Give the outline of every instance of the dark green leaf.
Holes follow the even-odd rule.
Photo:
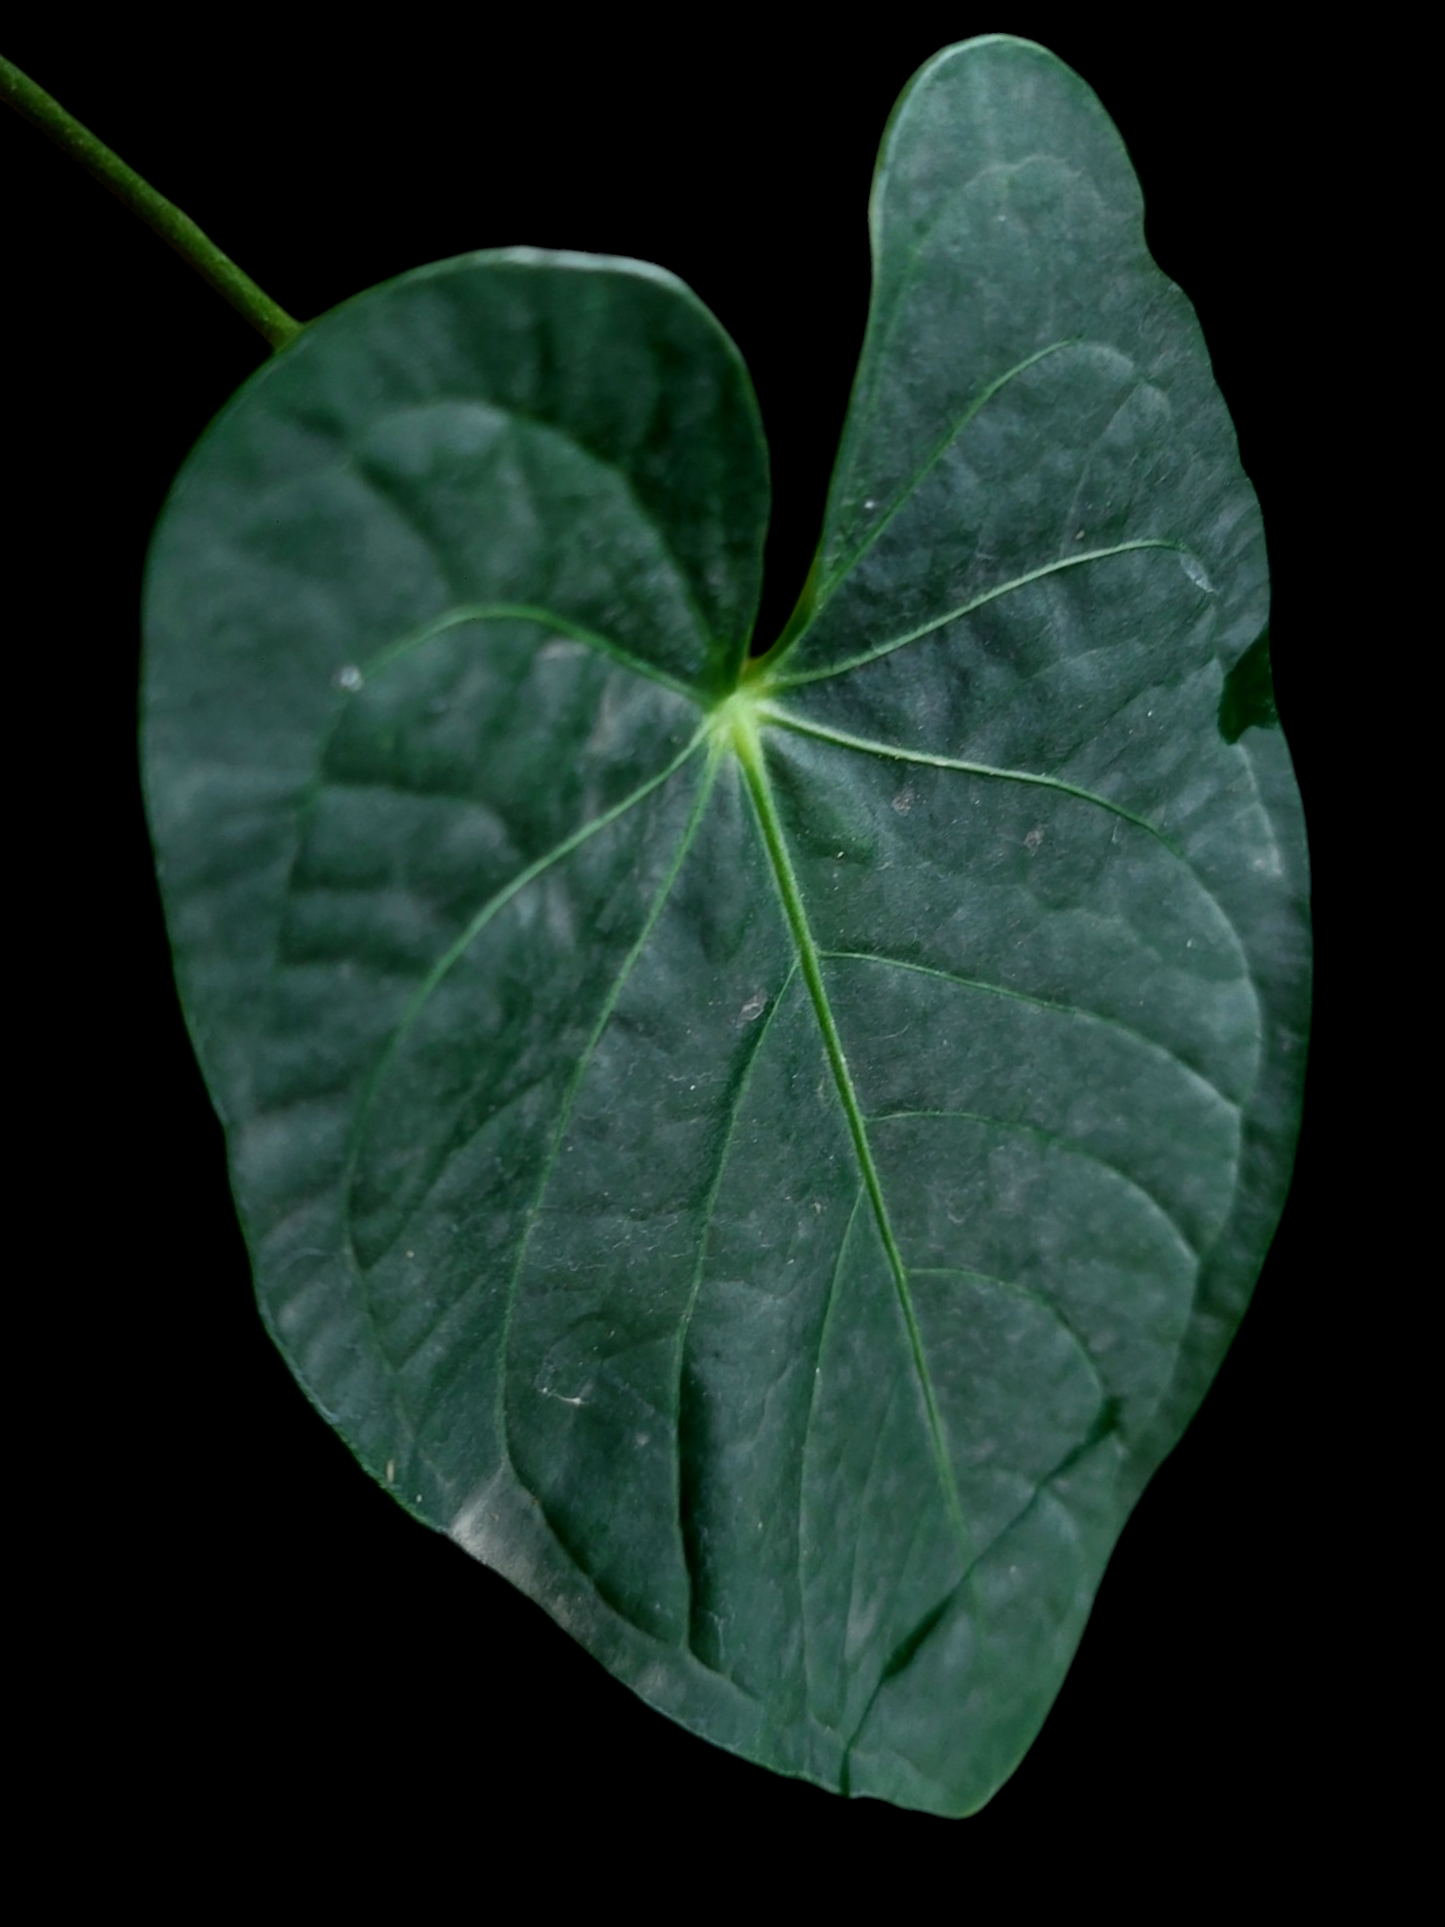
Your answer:
[[[813,575],[783,642],[746,668],[767,509],[766,456],[746,371],[709,314],[667,274],[631,263],[509,250],[404,275],[326,315],[241,390],[187,463],[157,531],[147,589],[147,792],[184,998],[219,1113],[266,1319],[311,1397],[401,1502],[513,1578],[649,1700],[719,1742],[789,1773],[949,1814],[976,1809],[1018,1762],[1053,1699],[1127,1509],[1196,1406],[1242,1312],[1283,1200],[1296,1124],[1307,1000],[1304,843],[1288,756],[1249,662],[1268,615],[1262,529],[1191,308],[1144,252],[1139,192],[1118,137],[1088,88],[1040,48],[996,37],[946,51],[922,70],[889,123],[874,195],[875,301]]]

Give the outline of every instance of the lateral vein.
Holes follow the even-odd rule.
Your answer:
[[[956,771],[1049,789],[1105,809],[1151,834],[1175,855],[1180,853],[1152,822],[1103,796],[1054,777],[926,752],[910,750],[813,723],[775,704],[765,702],[758,705],[760,718],[798,734],[879,758]]]
[[[1042,579],[1076,567],[1128,553],[1153,550],[1185,552],[1185,544],[1166,539],[1142,539],[1060,558],[1013,578],[895,638],[838,663],[791,675],[779,675],[771,682],[774,688],[789,688],[838,677],[888,655],[972,613],[994,601]]]
[[[628,651],[604,635],[543,606],[526,603],[499,602],[455,605],[427,624],[383,648],[361,668],[365,680],[446,630],[472,621],[513,620],[533,622],[610,658],[643,678],[652,681],[697,704],[698,692],[687,683]]]
[[[731,1156],[736,1132],[755,1068],[773,1024],[788,995],[798,968],[795,960],[773,998],[771,1007],[753,1040],[728,1117],[716,1167],[703,1208],[697,1256],[677,1339],[675,1386],[679,1472],[678,1485],[679,1536],[688,1591],[688,1645],[695,1658],[710,1671],[716,1671],[697,1653],[696,1622],[698,1584],[690,1537],[683,1522],[682,1435],[683,1387],[691,1329],[703,1281],[716,1207]]]
[[[498,1398],[500,1430],[507,1457],[511,1459],[506,1418],[506,1395],[510,1333],[532,1233],[559,1161],[566,1132],[582,1084],[630,976],[650,940],[691,849],[711,795],[717,767],[715,756],[708,761],[698,794],[681,839],[636,938],[614,980],[565,1092],[540,1180],[528,1210],[508,1288],[499,1346]]]
[[[371,1073],[362,1092],[351,1137],[344,1176],[343,1208],[347,1243],[360,1277],[368,1275],[353,1241],[350,1202],[365,1129],[381,1083],[405,1037],[430,998],[484,928],[527,886],[602,830],[620,819],[666,782],[699,750],[706,736],[700,729],[685,748],[664,768],[608,810],[578,828],[542,856],[527,865],[480,907],[465,928],[434,964],[413,995]]]
[[[919,466],[902,485],[866,535],[847,556],[830,570],[818,590],[814,613],[820,613],[841,581],[881,536],[889,524],[915,493],[952,444],[959,438],[985,406],[1019,376],[1037,363],[1064,349],[1082,345],[1082,337],[1072,337],[1051,343],[1021,360],[986,385],[941,436]]]

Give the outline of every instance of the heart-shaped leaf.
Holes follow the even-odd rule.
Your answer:
[[[145,726],[149,805],[187,1017],[222,1120],[264,1316],[311,1398],[400,1501],[515,1580],[643,1696],[708,1737],[790,1774],[948,1814],[976,1809],[1019,1761],[1056,1692],[1127,1509],[1198,1403],[1247,1301],[1288,1183],[1302,1073],[1308,962],[1304,833],[1269,694],[1263,532],[1191,308],[1145,253],[1138,188],[1117,135],[1088,88],[1037,46],[997,37],[946,50],[915,78],[888,127],[874,190],[875,302],[813,573],[785,637],[749,661],[767,503],[766,455],[747,373],[715,321],[676,280],[633,262],[512,250],[441,263],[370,291],[313,324],[239,392],[188,460],[159,525],[148,574]]]

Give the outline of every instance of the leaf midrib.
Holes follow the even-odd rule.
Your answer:
[[[837,1093],[894,1282],[925,1407],[939,1481],[964,1563],[971,1557],[971,1541],[945,1439],[941,1414],[907,1280],[907,1270],[894,1232],[868,1134],[822,974],[821,961],[773,795],[756,727],[745,723],[735,730],[734,747],[756,810],[763,841],[797,952],[798,963],[812,1001]]]

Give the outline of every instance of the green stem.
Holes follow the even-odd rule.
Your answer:
[[[154,189],[40,87],[0,55],[0,97],[37,126],[139,216],[177,252],[276,349],[294,339],[303,326],[274,302],[178,208]]]

